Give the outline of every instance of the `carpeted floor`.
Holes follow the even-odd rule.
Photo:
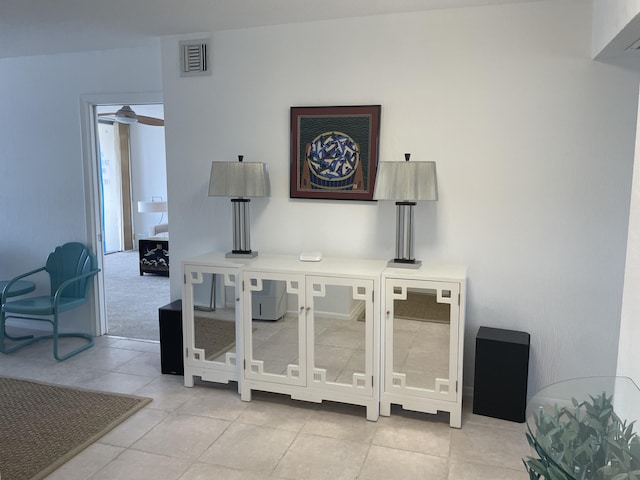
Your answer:
[[[137,339],[154,340],[159,341],[158,309],[170,302],[170,282],[168,277],[150,274],[139,275],[139,257],[137,251],[128,251],[105,255],[104,264],[105,289],[108,325],[108,334],[118,336]]]
[[[150,402],[152,399],[128,395],[98,392],[5,377],[0,377],[0,477],[6,480],[37,480],[43,478],[85,448]]]

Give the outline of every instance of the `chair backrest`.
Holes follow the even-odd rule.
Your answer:
[[[72,278],[98,269],[96,257],[87,247],[80,243],[76,242],[70,242],[58,247],[48,256],[45,268],[50,277],[51,291],[52,296],[61,284],[65,281]],[[87,298],[89,289],[93,276],[90,276],[80,281],[74,282],[67,288],[66,287],[62,296],[70,298]]]

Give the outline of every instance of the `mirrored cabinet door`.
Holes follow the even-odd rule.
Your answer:
[[[197,352],[193,355],[197,358],[202,355],[202,361],[236,365],[237,359],[236,324],[236,312],[235,275],[220,273],[202,273],[202,283],[194,286],[194,347]]]
[[[239,379],[239,363],[242,356],[242,342],[238,341],[240,334],[240,324],[241,306],[238,292],[239,270],[235,269],[209,266],[184,265],[183,312],[185,359],[185,385],[192,386],[194,377],[199,377],[204,380],[226,382]]]
[[[244,372],[245,378],[291,385],[304,385],[306,381],[305,371],[306,367],[304,309],[303,303],[304,276],[257,272],[244,272],[244,301],[245,317],[244,328],[246,365]]]
[[[372,394],[372,358],[371,345],[373,345],[373,281],[309,276],[307,280],[307,325],[310,331],[308,341],[310,386],[335,389],[355,389],[364,394]]]
[[[452,283],[408,280],[391,278],[386,280],[385,323],[385,391],[450,400],[456,399],[458,360],[457,346],[458,342],[459,292],[459,284]]]

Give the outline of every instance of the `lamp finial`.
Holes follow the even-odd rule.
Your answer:
[[[409,161],[410,159],[410,155],[412,154],[408,153],[403,154],[405,155],[405,161]]]

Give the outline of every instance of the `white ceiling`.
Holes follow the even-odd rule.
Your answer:
[[[321,0],[203,0],[0,0],[0,58],[141,46],[151,43],[158,37],[163,36],[320,20],[459,7],[482,6],[490,4],[521,3],[541,0]]]

